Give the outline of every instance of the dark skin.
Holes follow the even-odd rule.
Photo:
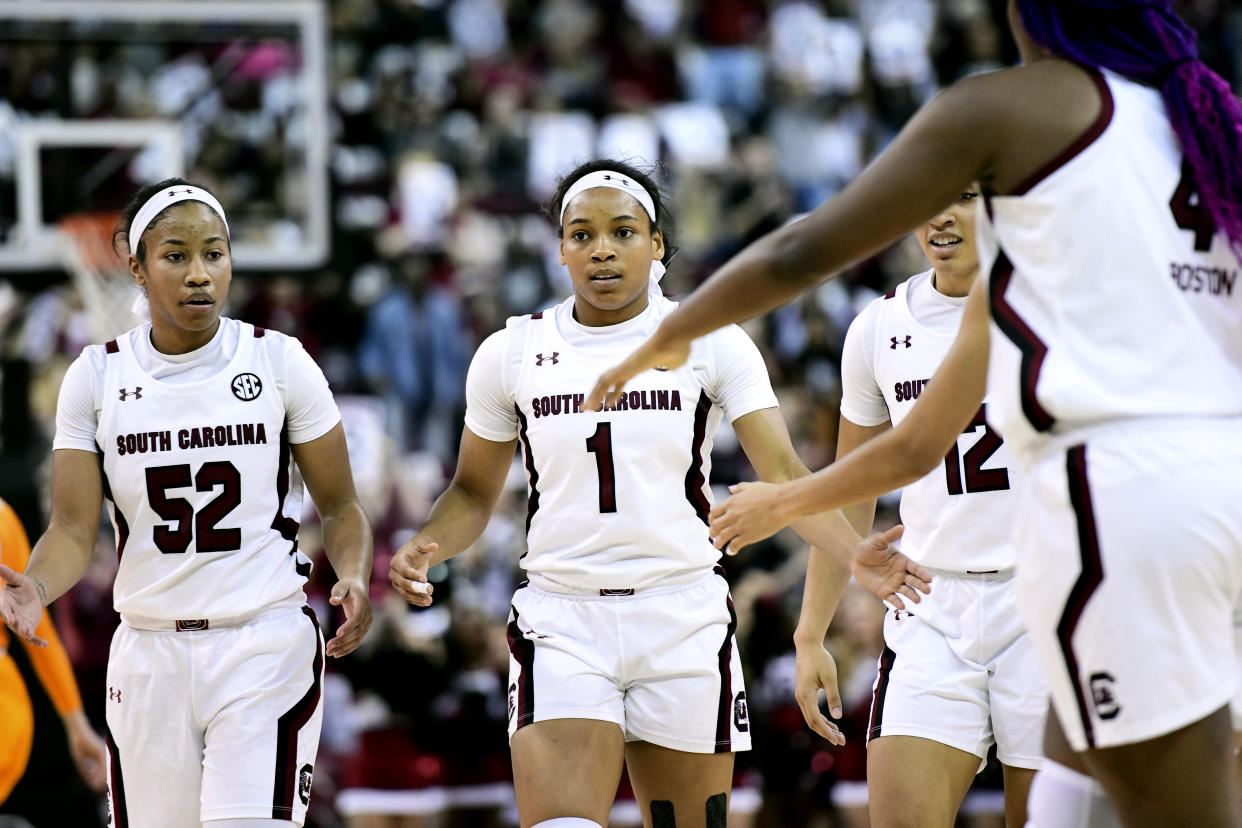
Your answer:
[[[886,152],[841,193],[803,219],[757,241],[723,267],[667,317],[652,337],[621,364],[604,373],[584,401],[588,408],[611,402],[633,376],[656,365],[675,367],[686,360],[690,341],[719,327],[768,312],[853,263],[886,247],[930,218],[974,180],[995,196],[1013,193],[1071,145],[1093,124],[1102,102],[1088,71],[1037,46],[1023,30],[1012,0],[1009,19],[1025,65],[967,79],[954,84],[916,114]],[[1073,753],[1061,739],[1049,739],[1049,759],[1086,770],[1101,783],[1126,826],[1242,826],[1242,796],[1239,792],[1228,709],[1223,709],[1164,736],[1131,745]],[[979,282],[972,292],[957,341],[934,379],[901,426],[873,440],[835,465],[787,486],[789,517],[849,505],[919,478],[937,464],[983,398],[988,352],[988,316],[985,292]],[[712,511],[712,533],[719,543],[745,544],[776,530],[762,506],[773,501],[765,484],[740,484],[740,494]]]
[[[231,259],[225,224],[209,205],[186,200],[175,205],[143,232],[144,259],[129,255],[130,277],[147,292],[151,313],[151,343],[160,353],[183,354],[200,348],[214,338],[231,279]],[[98,454],[74,449],[53,451],[51,512],[48,529],[36,544],[24,575],[0,566],[0,576],[8,582],[0,591],[0,615],[17,635],[42,646],[34,631],[43,607],[72,587],[81,578],[93,551],[103,500],[102,471]],[[323,521],[325,553],[339,579],[332,589],[330,603],[342,607],[347,619],[326,646],[327,655],[339,658],[357,648],[369,627],[372,615],[367,586],[372,560],[371,530],[356,496],[348,460],[343,427],[339,424],[317,439],[290,448]]]

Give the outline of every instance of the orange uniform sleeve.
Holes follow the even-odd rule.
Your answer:
[[[51,621],[46,607],[36,633],[48,642],[47,648],[27,646],[27,652],[35,671],[59,714],[63,716],[81,709],[82,703],[70,662]],[[30,555],[30,545],[19,518],[8,504],[0,500],[0,562],[19,572],[25,571]],[[8,644],[9,630],[0,623],[0,648]]]

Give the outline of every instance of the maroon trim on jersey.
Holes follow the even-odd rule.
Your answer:
[[[724,640],[718,652],[718,667],[720,682],[715,753],[729,753],[732,749],[731,738],[731,728],[734,709],[731,679],[731,660],[737,623],[737,615],[730,595],[725,596],[730,619]]]
[[[254,326],[253,330],[253,334],[255,338],[261,338],[265,336],[266,330],[264,327]]]
[[[319,705],[324,662],[320,630],[315,613],[309,606],[303,606],[302,611],[309,619],[315,632],[316,652],[313,664],[311,685],[302,698],[277,720],[277,729],[272,819],[289,820],[293,819],[294,799],[298,792],[298,737],[300,731],[310,719]]]
[[[999,250],[989,277],[989,297],[993,319],[998,327],[1021,351],[1020,376],[1020,399],[1024,414],[1035,430],[1046,433],[1053,425],[1056,419],[1038,402],[1036,391],[1042,367],[1048,348],[1005,299],[1005,294],[1014,273],[1014,267],[1003,250]]]
[[[1081,569],[1079,575],[1071,589],[1057,627],[1057,637],[1076,701],[1088,748],[1095,748],[1094,734],[1072,639],[1086,605],[1103,580],[1104,575],[1093,505],[1087,473],[1086,446],[1079,443],[1068,450],[1066,460],[1069,498],[1076,517]]]
[[[112,828],[128,828],[129,824],[125,791],[119,753],[115,740],[105,721],[105,737],[110,771],[108,780],[111,794],[110,808],[112,815]]]
[[[119,352],[119,346],[116,339],[112,339],[105,343],[105,350],[107,354],[114,354]]]
[[[696,406],[693,437],[691,449],[691,463],[685,477],[685,494],[700,520],[705,524],[709,524],[710,505],[703,491],[703,487],[706,481],[703,469],[703,459],[702,450],[706,434],[706,426],[711,404],[705,390],[702,389]]]
[[[533,320],[537,320],[542,319],[543,315],[543,311],[539,311],[531,314],[530,317]]]
[[[884,299],[887,300],[895,298],[896,292],[896,287],[895,287],[889,291],[884,295]]]
[[[297,538],[300,525],[298,521],[284,515],[283,510],[290,484],[290,473],[291,451],[286,424],[281,431],[279,441],[279,453],[277,482],[277,511],[270,527],[280,533],[282,537],[294,544],[296,549]]]
[[[1115,110],[1113,97],[1104,76],[1096,71],[1090,71],[1090,76],[1095,84],[1101,99],[1101,108],[1096,120],[1082,135],[1051,160],[1042,166],[1008,194],[1021,197],[1059,169],[1067,164],[1097,140],[1109,126]]]
[[[878,674],[873,692],[873,700],[870,715],[868,730],[868,741],[881,735],[884,705],[896,656],[895,652],[886,645],[879,659]]]
[[[519,673],[516,683],[516,698],[514,702],[515,730],[533,721],[534,715],[535,690],[533,672],[533,665],[535,654],[535,646],[533,642],[525,638],[518,624],[519,614],[515,607],[512,607],[513,616],[506,629],[506,637],[509,651],[519,666]]]
[[[526,522],[526,531],[529,533],[533,518],[539,507],[539,498],[538,483],[539,477],[534,460],[528,435],[527,420],[520,408],[515,404],[515,408],[520,424],[519,437],[524,449],[525,463],[529,479],[529,485],[528,506]]]
[[[113,504],[113,514],[116,524],[117,537],[116,544],[118,563],[121,558],[129,536],[130,530],[124,515],[114,498],[107,475],[103,468],[102,455],[101,449],[100,466],[102,492],[105,498]]]

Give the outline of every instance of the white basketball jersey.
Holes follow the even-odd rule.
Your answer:
[[[633,589],[709,569],[720,557],[708,537],[710,457],[714,432],[724,414],[732,420],[748,412],[777,405],[759,351],[735,325],[694,341],[688,362],[670,371],[651,370],[634,377],[614,409],[593,412],[580,409],[585,396],[603,370],[619,362],[647,338],[675,304],[653,292],[649,307],[637,318],[615,325],[590,329],[572,317],[573,299],[531,316],[514,318],[478,350],[468,384],[467,427],[486,440],[507,441],[519,437],[528,479],[527,551],[521,563],[535,585],[551,589]],[[484,371],[504,385],[503,389],[479,388]]]
[[[1016,564],[1011,534],[1014,500],[1010,489],[1018,482],[1001,435],[986,422],[987,399],[938,468],[902,489],[900,515],[906,530],[900,542],[902,551],[925,566],[962,571],[1006,570]],[[923,326],[911,312],[909,294],[915,286],[929,289],[930,271],[907,279],[887,295],[872,302],[851,324],[847,337],[843,384],[842,415],[859,426],[875,426],[884,421],[864,414],[859,385],[873,381],[887,406],[887,418],[896,427],[908,414],[949,351],[956,334]],[[865,349],[866,356],[859,360],[852,359],[855,348]],[[864,365],[865,377],[856,375],[857,365]]]
[[[1010,196],[990,196],[977,221],[981,267],[988,276],[992,321],[989,392],[996,401],[990,411],[1019,460],[1027,460],[1055,435],[1125,418],[1183,416],[1232,417],[1242,416],[1242,288],[1238,261],[1200,201],[1159,92],[1112,74],[1095,75],[1103,107],[1095,125],[1074,145]]]
[[[302,482],[292,461],[285,425],[286,412],[270,362],[269,349],[284,348],[282,334],[223,318],[220,323],[240,326],[237,349],[226,369],[204,380],[176,385],[157,381],[142,369],[133,353],[133,336],[146,334],[143,326],[97,348],[105,351],[97,435],[102,458],[105,497],[116,533],[119,565],[114,587],[114,606],[122,615],[162,620],[229,618],[304,599],[302,589],[311,565],[297,550],[298,518],[301,512]]]

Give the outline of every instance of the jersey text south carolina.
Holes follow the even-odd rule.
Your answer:
[[[177,430],[176,443],[178,449],[213,448],[219,446],[250,445],[268,443],[264,422],[195,427]],[[117,435],[116,442],[118,455],[168,451],[172,450],[172,431],[164,430]]]
[[[603,411],[646,410],[683,411],[680,391],[676,389],[670,390],[649,390],[622,392],[614,405],[605,407]],[[537,418],[563,414],[576,414],[581,412],[585,394],[578,393],[535,397],[531,402],[532,413]]]

